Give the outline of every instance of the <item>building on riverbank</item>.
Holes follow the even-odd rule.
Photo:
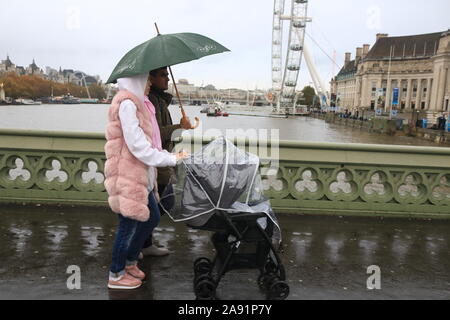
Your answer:
[[[59,71],[50,67],[46,66],[45,73],[36,63],[34,58],[32,62],[28,67],[17,66],[13,63],[7,54],[7,59],[0,61],[0,76],[5,73],[13,72],[20,76],[27,75],[32,75],[41,77],[41,78],[63,84],[68,83],[77,85],[82,86],[86,85],[89,86],[93,84],[100,84],[101,80],[99,76],[91,76],[81,71],[75,71],[71,69],[66,69],[62,70],[60,66]]]
[[[427,114],[430,118],[434,118],[443,112],[450,112],[450,29],[449,31],[419,35],[391,37],[387,34],[377,34],[376,42],[372,48],[367,44],[356,49],[355,59],[351,60],[351,53],[346,53],[344,66],[331,82],[332,94],[336,95],[338,105],[349,110],[382,108],[388,111],[392,106],[394,88],[399,88],[399,100],[396,108],[405,112],[420,111]]]
[[[180,79],[176,85],[179,92],[182,98],[185,103],[208,103],[217,100],[225,103],[246,104],[258,106],[268,105],[268,102],[266,98],[267,92],[264,90],[259,90],[256,88],[253,90],[244,90],[235,88],[225,89],[218,89],[212,84],[197,86],[191,83],[186,79]],[[176,92],[172,83],[170,82],[168,92],[174,96],[176,96]]]
[[[4,73],[13,72],[18,74],[19,75],[24,75],[26,74],[26,70],[24,67],[20,66],[15,66],[17,65],[13,63],[10,58],[8,54],[6,60],[1,60],[0,63],[0,75]]]
[[[0,75],[4,73],[13,72],[21,76],[24,75],[32,75],[39,76],[43,78],[45,77],[45,75],[44,71],[40,68],[39,68],[35,62],[35,59],[33,59],[32,63],[27,67],[18,66],[12,62],[9,56],[8,54],[6,60],[4,60],[0,61]]]

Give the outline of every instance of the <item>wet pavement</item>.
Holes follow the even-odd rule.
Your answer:
[[[154,235],[158,243],[171,249],[172,255],[160,258],[146,258],[140,265],[148,277],[142,288],[130,292],[108,290],[106,286],[116,219],[112,213],[103,209],[71,207],[11,206],[0,205],[0,299],[128,299],[187,300],[194,299],[192,284],[193,273],[192,262],[200,256],[214,256],[209,232],[191,230],[183,224],[174,224],[166,215]],[[450,299],[450,221],[313,216],[291,215],[279,215],[284,241],[282,257],[286,270],[291,292],[289,299]],[[256,269],[229,272],[221,282],[216,295],[221,299],[258,300],[266,298],[259,290],[256,281],[259,273]],[[81,268],[81,290],[69,290],[66,283],[70,275],[65,272],[71,264]],[[367,290],[367,280],[373,274],[368,272],[368,266],[377,265],[381,272],[381,290]]]

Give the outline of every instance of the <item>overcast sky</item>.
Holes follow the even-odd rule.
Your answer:
[[[35,58],[38,65],[45,70],[45,66],[80,70],[93,75],[99,75],[105,81],[121,57],[135,46],[155,36],[153,23],[157,22],[162,33],[193,32],[204,34],[228,47],[232,52],[173,67],[176,78],[185,78],[197,85],[213,84],[219,88],[237,88],[247,89],[271,87],[271,51],[273,0],[129,0],[125,1],[115,0],[0,0],[0,60],[5,59],[7,52],[15,64],[25,66]],[[345,52],[350,51],[354,57],[355,48],[366,43],[373,45],[376,33],[387,33],[398,36],[444,31],[450,28],[450,0],[429,0],[425,2],[416,0],[362,0],[358,1],[342,0],[309,0],[309,14],[314,20],[307,28],[308,33],[331,57],[336,50],[338,66],[342,66]],[[307,38],[320,74],[328,84],[333,71],[333,64],[311,40]],[[307,85],[311,81],[303,62],[299,85]]]

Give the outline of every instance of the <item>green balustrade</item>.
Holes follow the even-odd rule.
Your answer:
[[[260,155],[262,164],[261,169],[263,185],[275,211],[302,214],[322,214],[363,216],[370,215],[412,217],[450,218],[450,149],[402,146],[322,143],[286,141],[272,144],[266,141],[235,139],[237,145]],[[55,203],[81,205],[107,205],[103,174],[105,158],[104,151],[105,138],[103,134],[22,131],[16,130],[0,130],[0,203]],[[193,152],[212,139],[206,139],[185,137],[177,141],[177,147]]]
[[[107,195],[103,185],[104,177],[103,172],[106,158],[103,150],[105,142],[104,135],[100,134],[45,132],[10,130],[0,130],[0,202],[13,203],[51,203],[91,205],[106,205]]]

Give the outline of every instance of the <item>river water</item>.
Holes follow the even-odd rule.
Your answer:
[[[184,108],[193,123],[195,117],[200,117],[201,127],[194,133],[214,136],[232,129],[240,129],[246,131],[250,129],[256,129],[261,138],[266,134],[263,129],[267,129],[267,135],[273,134],[272,130],[278,130],[280,139],[286,140],[351,143],[429,146],[444,146],[429,141],[421,140],[410,137],[390,136],[372,133],[359,129],[345,127],[340,125],[326,123],[322,120],[305,117],[280,118],[262,117],[271,111],[266,107],[231,107],[229,113],[250,114],[248,115],[235,115],[231,114],[228,118],[224,117],[208,117],[204,114],[200,113],[201,107],[195,106],[188,106]],[[55,131],[66,131],[103,133],[107,120],[108,105],[43,105],[21,106],[0,106],[0,129],[21,129]],[[181,114],[178,106],[171,106],[170,110],[174,121],[178,123],[181,118]],[[255,113],[258,117],[249,115]]]

